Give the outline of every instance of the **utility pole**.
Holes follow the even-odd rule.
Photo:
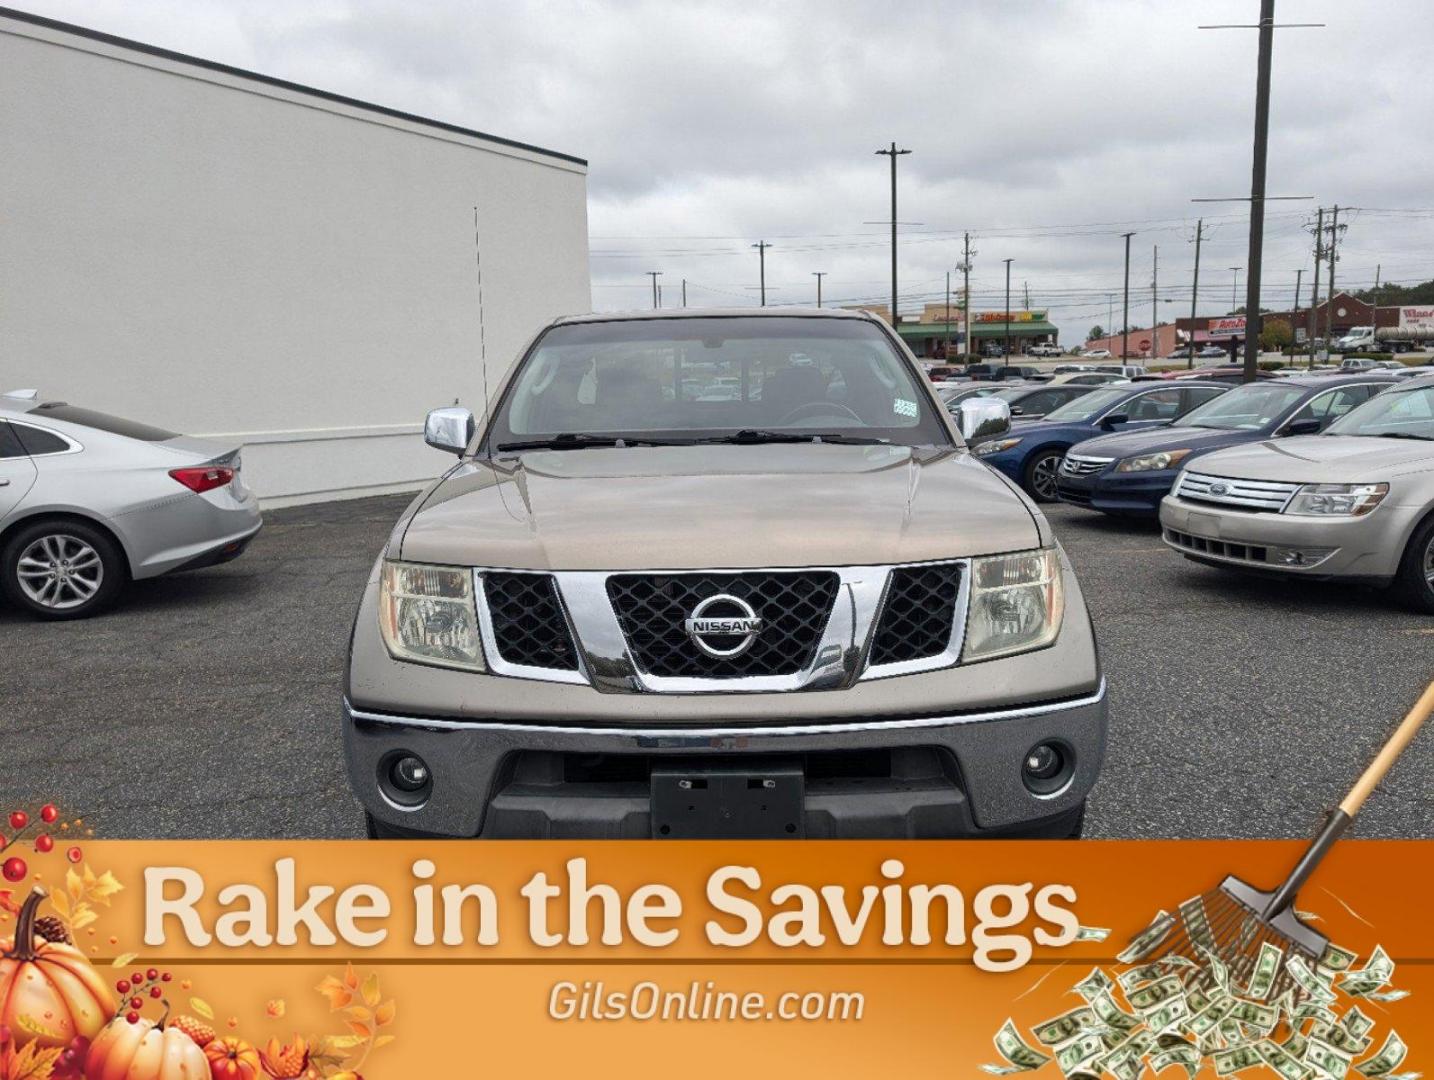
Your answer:
[[[1309,367],[1313,368],[1316,358],[1315,340],[1317,333],[1317,311],[1319,300],[1319,288],[1323,251],[1323,207],[1318,208],[1314,253],[1313,277],[1308,327]]]
[[[659,307],[658,283],[658,278],[663,272],[645,272],[651,278],[652,292],[652,301],[654,310]]]
[[[1151,360],[1158,355],[1159,336],[1158,331],[1159,320],[1158,297],[1158,245],[1153,245],[1152,285],[1152,295]]]
[[[951,304],[951,271],[947,270],[945,274],[946,282],[945,332],[944,357],[949,363],[950,344],[951,314],[950,310]]]
[[[1335,265],[1337,260],[1338,224],[1339,208],[1337,204],[1333,207],[1332,216],[1332,223],[1330,227],[1330,242],[1328,248],[1329,267],[1328,284],[1328,291],[1331,304],[1336,294],[1335,289]],[[1327,325],[1327,334],[1333,329]]]
[[[1113,298],[1114,294],[1107,293],[1108,305],[1108,318],[1106,332],[1106,337],[1108,341],[1113,340],[1115,331],[1113,319]]]
[[[816,279],[816,293],[817,307],[822,308],[822,279],[828,272],[814,272],[813,275]]]
[[[1196,331],[1199,269],[1201,244],[1203,233],[1203,218],[1197,221],[1197,230],[1195,240],[1195,250],[1194,271],[1192,287],[1190,335],[1188,345],[1187,369],[1192,369],[1195,352],[1194,348]]]
[[[1247,262],[1247,290],[1244,350],[1244,382],[1253,382],[1257,378],[1261,328],[1261,301],[1262,251],[1265,204],[1272,55],[1275,0],[1261,0],[1258,45],[1255,124],[1252,168],[1249,240]]]
[[[1005,362],[1009,366],[1010,350],[1010,332],[1011,326],[1010,313],[1010,273],[1012,258],[1005,258],[1004,262],[1006,267],[1006,292],[1004,317],[1005,333],[1004,350]]]
[[[759,251],[759,272],[760,306],[765,307],[765,250],[773,245],[765,241],[761,241],[751,245],[751,246]]]
[[[1293,311],[1296,315],[1300,309],[1301,283],[1303,270],[1300,267],[1297,271],[1296,285],[1294,297],[1294,306]]]
[[[878,155],[886,155],[890,157],[891,219],[891,320],[893,328],[897,327],[898,319],[897,309],[898,301],[897,229],[897,157],[912,153],[907,149],[898,149],[897,144],[892,142],[889,149],[881,149],[875,152]]]
[[[1237,266],[1226,268],[1232,272],[1232,306],[1231,311],[1233,315],[1238,305],[1238,276],[1242,268]],[[1247,319],[1247,329],[1248,327],[1248,317]]]
[[[1124,284],[1122,316],[1122,346],[1121,361],[1124,362],[1128,354],[1129,292],[1130,243],[1133,232],[1123,233],[1125,244],[1124,269]]]
[[[684,277],[682,280],[682,307],[686,309],[687,303],[687,281]]]
[[[969,279],[972,266],[971,259],[976,252],[972,251],[970,244],[970,235],[967,231],[963,237],[963,259],[959,268],[963,274],[963,355],[970,355],[971,342],[970,335],[970,284]]]
[[[1024,310],[1030,310],[1030,298],[1028,281],[1023,281],[1024,305]]]

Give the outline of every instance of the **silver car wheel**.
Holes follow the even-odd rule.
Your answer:
[[[1060,459],[1059,455],[1043,455],[1034,463],[1031,473],[1031,483],[1033,488],[1041,497],[1051,500],[1056,499],[1057,487],[1057,476]]]
[[[16,569],[19,586],[26,596],[38,605],[55,610],[68,610],[81,606],[91,600],[99,590],[104,578],[103,560],[98,552],[86,542],[72,535],[57,533],[38,537],[21,552]]]
[[[1423,566],[1423,570],[1425,578],[1431,589],[1434,589],[1434,537],[1431,538],[1424,553]]]

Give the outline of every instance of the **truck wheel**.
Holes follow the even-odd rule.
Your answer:
[[[1406,549],[1393,587],[1396,595],[1406,604],[1418,611],[1434,613],[1434,517],[1430,517],[1416,530]]]
[[[1064,451],[1058,449],[1040,451],[1031,458],[1025,469],[1024,487],[1037,503],[1053,503],[1057,501],[1057,479],[1059,467],[1064,456]]]
[[[97,613],[113,601],[127,578],[124,555],[109,535],[93,525],[73,519],[49,519],[19,528],[0,552],[0,589],[12,603],[40,618],[50,620],[80,619]]]

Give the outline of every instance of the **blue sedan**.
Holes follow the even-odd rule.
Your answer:
[[[1057,474],[1066,452],[1073,445],[1104,433],[1141,429],[1169,424],[1194,408],[1230,389],[1228,384],[1182,381],[1178,382],[1140,383],[1095,389],[1035,420],[1016,420],[1005,434],[975,445],[974,452],[988,464],[1016,480],[1037,502],[1047,503],[1057,501]]]
[[[1161,500],[1170,491],[1180,470],[1195,458],[1222,448],[1288,435],[1314,434],[1396,381],[1381,371],[1357,376],[1298,376],[1243,385],[1185,415],[1177,425],[1139,432],[1123,430],[1079,443],[1067,453],[1056,480],[1060,500],[1117,516],[1158,517]]]

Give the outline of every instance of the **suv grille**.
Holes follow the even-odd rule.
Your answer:
[[[838,575],[825,571],[702,573],[663,575],[613,575],[607,579],[607,592],[637,662],[644,672],[657,677],[727,678],[792,674],[808,668],[826,625],[838,588]],[[700,601],[723,592],[747,601],[763,623],[754,643],[740,656],[721,659],[708,656],[697,648],[685,631],[684,622]]]
[[[559,602],[556,585],[552,577],[546,574],[500,573],[489,572],[484,577],[484,589],[490,613],[494,636],[500,657],[508,663],[558,670],[577,670],[578,664],[571,634]]]
[[[901,568],[892,571],[886,598],[878,623],[869,661],[871,666],[934,657],[944,651],[950,644],[961,571],[960,564],[947,564]]]

